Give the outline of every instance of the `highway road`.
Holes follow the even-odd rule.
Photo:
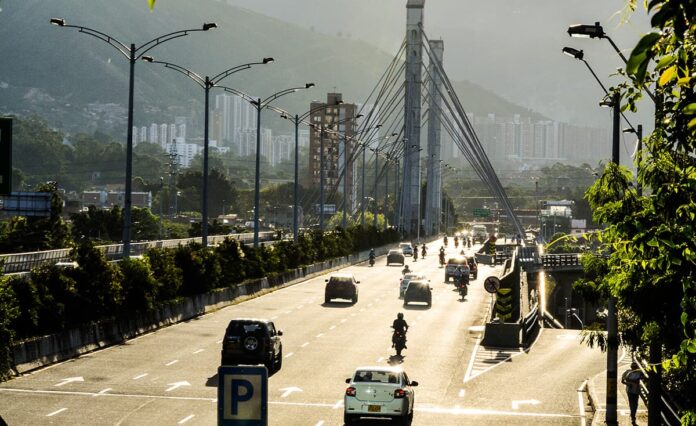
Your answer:
[[[359,365],[386,365],[394,353],[390,341],[390,326],[397,313],[403,311],[410,327],[402,368],[417,382],[414,425],[584,424],[577,388],[587,378],[602,371],[604,364],[601,354],[581,346],[575,333],[543,331],[536,348],[528,352],[494,350],[477,345],[490,298],[482,287],[483,278],[495,272],[488,266],[480,265],[478,280],[472,282],[468,298],[461,302],[452,285],[443,283],[444,272],[437,264],[437,243],[432,243],[426,261],[406,259],[411,268],[428,274],[433,288],[433,306],[403,306],[397,295],[401,266],[385,266],[385,257],[378,258],[376,266],[356,265],[340,271],[353,273],[360,282],[358,304],[340,303],[323,304],[324,275],[118,345],[45,368],[0,384],[0,415],[10,425],[60,424],[177,425],[208,425],[216,423],[216,391],[221,342],[228,320],[240,317],[270,318],[283,333],[284,367],[269,379],[269,425],[342,425],[345,381]],[[362,424],[386,424],[375,419]]]

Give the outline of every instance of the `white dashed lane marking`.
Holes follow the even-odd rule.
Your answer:
[[[193,418],[194,416],[195,415],[191,414],[178,422],[178,424],[183,424],[187,422]]]
[[[63,412],[67,410],[67,408],[62,408],[46,415],[46,417],[51,417]]]
[[[138,380],[142,378],[147,376],[148,374],[149,373],[145,373],[141,374],[137,376],[133,377],[133,380]]]
[[[171,361],[168,363],[164,365],[166,366],[170,366],[178,362],[178,360],[175,360]]]

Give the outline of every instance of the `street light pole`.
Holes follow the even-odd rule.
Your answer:
[[[379,170],[378,163],[379,153],[379,149],[374,149],[375,157],[375,164],[374,187],[373,193],[374,203],[374,208],[373,227],[377,230],[378,220],[377,222],[378,214],[378,180]]]
[[[142,58],[145,62],[162,64],[167,68],[172,69],[184,75],[192,80],[198,85],[203,88],[205,93],[204,109],[204,142],[202,196],[202,201],[201,214],[202,212],[201,226],[202,246],[207,248],[208,242],[208,203],[209,149],[209,92],[211,88],[216,87],[224,88],[224,86],[219,86],[218,83],[225,78],[239,71],[251,68],[254,65],[271,63],[275,60],[269,57],[264,59],[260,62],[254,62],[241,65],[230,68],[212,77],[202,77],[198,74],[186,68],[172,63],[156,60],[150,56],[143,56]]]
[[[387,228],[387,221],[388,223],[387,217],[388,205],[389,183],[389,164],[390,162],[389,155],[386,155],[385,166],[385,185],[383,211],[384,209],[384,230],[388,229]]]
[[[218,26],[214,23],[204,23],[201,29],[179,30],[153,39],[138,47],[132,43],[128,46],[114,38],[104,33],[85,26],[68,25],[63,18],[51,18],[50,23],[57,26],[67,28],[75,28],[80,32],[100,39],[118,50],[129,62],[129,89],[127,134],[126,149],[126,175],[124,201],[124,215],[122,243],[123,247],[123,257],[127,259],[130,255],[131,216],[132,204],[132,177],[133,125],[134,93],[134,72],[135,62],[153,48],[170,40],[188,35],[189,32],[207,31]]]
[[[298,242],[299,222],[299,155],[299,117],[296,113],[294,120],[295,128],[295,141],[294,176],[294,186],[293,190],[294,194],[293,217],[293,240],[296,244]]]

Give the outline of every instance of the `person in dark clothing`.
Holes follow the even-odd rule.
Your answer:
[[[621,382],[626,385],[626,391],[629,402],[630,413],[633,426],[636,425],[636,416],[640,395],[640,389],[641,391],[640,383],[643,377],[643,374],[638,365],[635,361],[631,363],[631,368],[625,371],[622,376]]]
[[[405,344],[406,339],[405,338],[406,333],[409,327],[407,323],[404,319],[404,313],[398,313],[397,318],[393,322],[392,328],[394,329],[394,333],[392,337],[392,346],[393,348],[396,342],[396,338],[397,332],[403,336],[404,345],[404,349],[407,349],[407,346]]]

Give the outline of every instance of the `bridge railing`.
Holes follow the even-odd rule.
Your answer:
[[[18,253],[0,255],[0,264],[4,263],[1,271],[5,274],[27,272],[36,267],[46,264],[55,264],[59,262],[71,262],[70,256],[71,248],[60,249],[32,252]],[[149,241],[131,243],[131,255],[136,256],[143,255],[149,248],[174,248],[180,245],[186,245],[192,242],[201,242],[201,237],[191,238]],[[209,236],[209,245],[218,245],[227,238],[233,238],[244,244],[251,244],[253,240],[253,233],[236,234]],[[108,260],[117,260],[123,257],[123,244],[110,244],[97,246],[102,251]],[[259,233],[260,241],[268,242],[274,239],[277,234],[273,231]]]

